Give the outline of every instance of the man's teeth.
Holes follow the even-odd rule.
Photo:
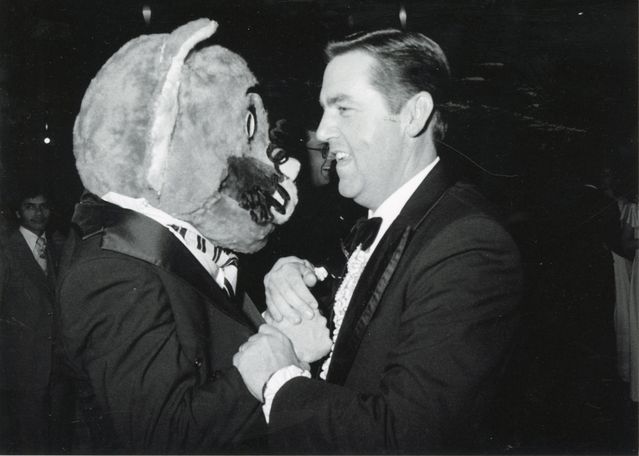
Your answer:
[[[349,156],[347,153],[343,152],[337,152],[335,158],[336,156],[336,160],[339,161],[345,159]]]

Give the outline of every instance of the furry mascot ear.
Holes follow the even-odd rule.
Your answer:
[[[217,22],[207,19],[199,19],[179,27],[170,34],[152,35],[143,35],[128,42],[106,62],[88,87],[74,126],[74,151],[77,167],[85,187],[97,195],[102,195],[109,191],[116,191],[131,196],[145,196],[154,201],[162,188],[162,173],[165,165],[178,111],[178,96],[181,79],[180,75],[186,57],[196,44],[214,34],[218,26]],[[149,194],[141,189],[143,181],[145,188],[152,190],[156,195]]]
[[[200,19],[178,29],[171,34],[163,47],[162,61],[169,62],[168,68],[154,98],[155,102],[150,135],[151,150],[151,158],[147,175],[147,180],[150,186],[160,195],[162,188],[164,174],[171,137],[175,124],[178,111],[178,94],[180,86],[182,68],[186,57],[192,48],[198,43],[208,38],[214,34],[218,26],[216,22],[205,19]]]

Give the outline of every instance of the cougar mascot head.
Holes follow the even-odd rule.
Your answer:
[[[149,204],[179,219],[190,223],[215,244],[240,252],[253,252],[262,247],[275,224],[281,224],[289,218],[297,202],[297,192],[293,182],[299,170],[299,162],[287,158],[285,152],[269,142],[269,125],[262,99],[255,91],[257,82],[243,58],[223,47],[215,45],[195,48],[197,44],[215,34],[217,23],[207,19],[199,19],[176,29],[173,33],[142,36],[129,42],[108,60],[91,83],[85,95],[74,129],[74,150],[78,170],[85,187],[98,197],[112,191],[134,198],[145,198]]]

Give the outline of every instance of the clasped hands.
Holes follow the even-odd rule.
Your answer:
[[[246,343],[242,344],[233,359],[233,364],[239,371],[247,387],[253,396],[262,401],[263,387],[273,373],[286,366],[295,365],[305,369],[309,369],[309,363],[319,360],[329,352],[332,344],[325,317],[320,314],[317,302],[309,290],[318,282],[312,263],[295,257],[286,257],[277,261],[264,280],[267,308],[264,316],[266,323],[260,326],[258,333],[250,337]]]

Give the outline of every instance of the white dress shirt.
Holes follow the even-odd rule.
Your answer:
[[[47,262],[46,257],[44,258],[40,257],[37,245],[38,238],[43,237],[46,245],[46,238],[44,232],[41,237],[26,228],[20,225],[19,230],[22,235],[27,243],[35,259],[45,273],[47,272]]]
[[[200,234],[198,230],[187,222],[180,220],[149,204],[145,198],[134,198],[114,192],[108,192],[100,198],[125,209],[132,210],[145,216],[168,228],[171,233],[182,243],[218,284],[222,289],[227,290],[229,284],[232,289],[227,291],[231,292],[235,290],[237,279],[237,260],[232,264],[228,264],[228,258],[236,256],[225,253],[211,241]],[[196,241],[198,236],[210,244],[211,248],[206,253],[196,247],[201,243]],[[181,236],[174,227],[186,228],[186,236]]]

